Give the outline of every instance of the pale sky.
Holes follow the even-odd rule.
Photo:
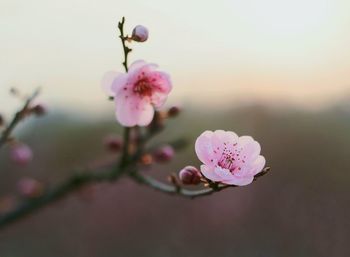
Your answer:
[[[172,103],[194,103],[206,106],[228,106],[246,102],[287,103],[309,108],[327,106],[350,94],[350,1],[346,0],[218,0],[214,1],[114,0],[89,1],[85,0],[62,0],[58,1],[40,0],[0,0],[0,88],[1,110],[11,110],[17,101],[7,99],[7,89],[14,85],[27,93],[39,85],[43,88],[42,98],[47,104],[91,112],[104,111],[109,104],[100,86],[100,81],[104,73],[110,70],[121,70],[122,51],[117,32],[117,22],[122,16],[126,17],[127,31],[131,32],[134,25],[143,24],[149,28],[151,38],[145,43],[131,45],[134,49],[129,61],[141,59],[159,64],[161,69],[171,74],[175,89],[168,100]]]

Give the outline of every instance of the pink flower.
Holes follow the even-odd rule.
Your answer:
[[[204,131],[197,139],[195,145],[195,151],[200,161],[202,162],[201,169],[202,174],[207,178],[213,181],[231,185],[236,185],[241,186],[250,184],[257,173],[261,172],[265,165],[265,158],[260,155],[261,148],[259,143],[249,136],[244,136],[238,137],[234,132],[219,130],[213,131]]]
[[[31,161],[33,157],[33,155],[32,151],[30,147],[24,144],[20,143],[21,144],[15,144],[11,149],[11,159],[16,163],[20,165],[25,165]]]
[[[156,69],[158,65],[146,63],[145,61],[140,60],[131,64],[128,73],[124,73],[110,72],[106,74],[101,84],[110,96],[114,97],[116,105],[116,118],[123,126],[130,127],[137,125],[141,126],[145,126],[149,125],[153,118],[154,114],[154,108],[159,108],[164,104],[172,88],[172,84],[169,75]]]

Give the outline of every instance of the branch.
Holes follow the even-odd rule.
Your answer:
[[[28,108],[32,102],[39,94],[40,90],[38,88],[25,102],[24,106],[15,114],[12,120],[9,124],[4,130],[1,135],[0,140],[0,148],[6,144],[10,138],[13,131],[20,121],[22,121],[26,114],[28,110]]]
[[[0,229],[11,223],[18,220],[39,209],[62,198],[70,193],[75,191],[83,186],[96,182],[115,181],[126,171],[126,167],[122,168],[112,169],[116,166],[114,162],[113,164],[107,167],[107,171],[100,170],[96,170],[92,172],[88,170],[78,173],[72,176],[64,182],[42,195],[36,198],[24,202],[14,210],[0,217]]]
[[[151,177],[142,175],[139,173],[134,172],[129,174],[131,178],[135,181],[140,184],[146,185],[156,190],[164,193],[173,195],[177,195],[192,199],[198,197],[210,195],[216,192],[218,192],[224,189],[229,188],[238,187],[234,185],[230,185],[214,184],[215,186],[208,188],[200,190],[191,190],[185,189],[179,186],[167,184],[159,181]],[[266,174],[271,169],[267,166],[263,171],[259,173],[254,177],[254,182],[258,178]]]
[[[125,18],[123,17],[121,22],[118,23],[118,28],[120,32],[120,36],[119,36],[121,40],[123,48],[124,54],[124,62],[122,63],[124,67],[126,72],[128,72],[128,54],[133,50],[126,46],[125,42],[127,41],[128,37],[124,35],[124,28]]]
[[[118,28],[120,32],[119,38],[121,39],[124,55],[124,59],[123,63],[122,63],[125,69],[125,72],[128,72],[128,54],[133,50],[128,47],[127,47],[125,43],[128,37],[124,35],[124,29],[125,19],[124,16],[120,22],[118,22]],[[120,165],[121,166],[125,165],[128,161],[130,142],[130,136],[131,128],[125,126],[124,131],[124,143],[123,147],[121,160]]]

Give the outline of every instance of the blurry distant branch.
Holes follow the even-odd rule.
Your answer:
[[[25,100],[25,102],[23,106],[20,110],[16,112],[9,124],[5,126],[5,127],[1,134],[0,139],[0,148],[4,146],[11,138],[12,133],[18,124],[26,118],[29,113],[30,115],[30,107],[32,103],[39,94],[40,93],[40,89],[36,89],[33,94]]]
[[[92,171],[88,169],[75,174],[62,183],[48,191],[42,195],[36,198],[28,199],[22,203],[16,208],[10,212],[4,215],[0,216],[0,228],[4,227],[12,222],[24,217],[29,214],[39,209],[64,197],[70,193],[77,190],[83,186],[93,183],[103,182],[110,181],[116,181],[125,169],[126,171],[126,167],[120,168],[115,169],[115,163],[112,164],[101,168],[96,169]]]

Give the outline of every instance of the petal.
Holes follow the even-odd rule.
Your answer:
[[[265,166],[266,162],[265,158],[261,155],[259,155],[257,159],[252,163],[252,167],[250,172],[254,175],[255,175],[261,172]]]
[[[163,106],[166,101],[168,96],[166,94],[158,93],[154,93],[151,98],[152,98],[152,104],[153,104],[155,108],[159,108]]]
[[[115,96],[115,92],[112,91],[112,86],[114,79],[120,75],[120,73],[115,71],[108,71],[103,77],[101,83],[101,85],[106,94],[110,96]]]
[[[229,180],[223,181],[223,183],[231,185],[244,186],[249,184],[253,182],[254,178],[253,176],[243,177],[238,177],[234,176]]]
[[[170,77],[167,73],[158,71],[155,71],[150,74],[150,78],[154,84],[154,87],[156,91],[166,94],[169,94],[172,89],[172,83]]]
[[[202,165],[200,166],[201,172],[203,175],[204,176],[209,179],[213,181],[218,182],[222,180],[222,178],[215,174],[214,169],[214,167],[211,167],[207,165]]]
[[[239,138],[239,146],[243,148],[242,155],[246,156],[247,160],[248,161],[256,159],[260,154],[261,150],[261,148],[260,144],[251,137],[249,136],[242,136],[240,137]]]
[[[101,85],[106,94],[110,96],[115,96],[116,94],[119,90],[126,82],[126,75],[123,73],[112,71],[108,71],[103,77],[101,83]]]
[[[211,140],[213,135],[213,132],[211,131],[205,131],[198,137],[195,143],[195,151],[199,160],[203,163],[206,164],[210,164],[214,163],[210,160],[212,160],[214,156],[212,146]]]
[[[124,126],[131,127],[136,125],[143,126],[149,125],[153,118],[154,114],[154,108],[147,99],[142,99],[136,96],[130,95],[126,92],[122,92],[117,95],[116,99],[116,116],[118,121]]]
[[[221,179],[221,181],[223,181],[232,179],[233,175],[228,169],[220,168],[222,167],[217,166],[214,171],[216,175],[220,177]]]
[[[138,73],[140,69],[146,68],[145,69],[144,71],[151,70],[153,70],[157,68],[158,66],[157,64],[149,63],[148,63],[143,60],[135,60],[130,66],[128,70],[129,75],[130,74],[136,72]]]

